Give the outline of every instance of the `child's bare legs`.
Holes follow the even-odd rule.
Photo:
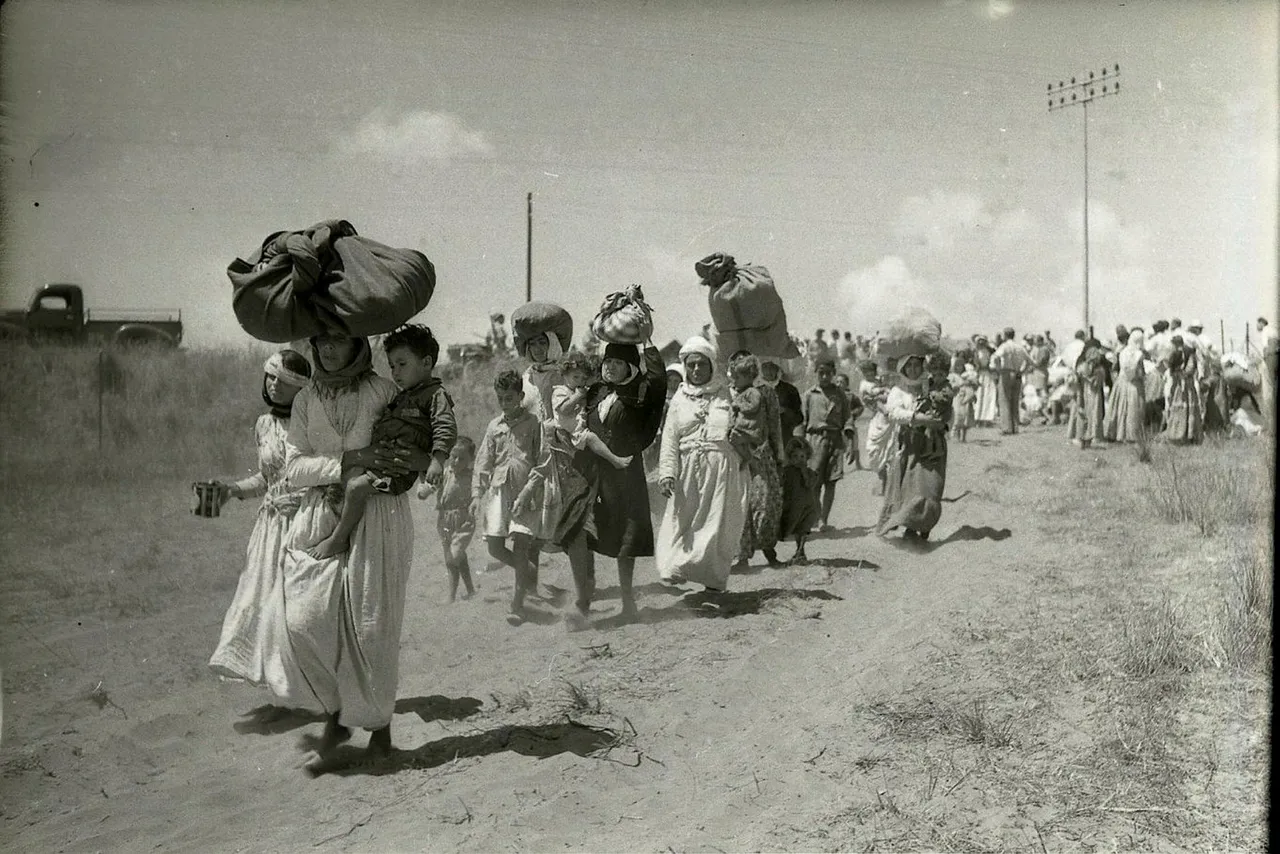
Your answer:
[[[621,457],[613,453],[599,436],[590,431],[583,431],[579,437],[579,441],[585,449],[590,450],[607,461],[615,467],[621,469],[627,467],[633,458],[632,456]]]
[[[351,471],[345,482],[342,506],[338,522],[333,532],[306,552],[315,559],[326,559],[346,550],[351,535],[364,514],[369,498],[378,491],[373,487],[373,476],[361,469],[356,469]]]
[[[500,537],[486,537],[489,552],[492,557],[513,568],[515,575],[515,585],[508,621],[515,626],[524,622],[524,599],[530,591],[530,568],[528,558],[531,538],[523,534],[511,534],[512,546],[508,549],[505,539]]]
[[[566,619],[570,628],[575,631],[585,629],[589,624],[589,611],[595,588],[595,576],[594,553],[587,548],[585,535],[579,534],[574,540],[566,544],[565,548],[570,564],[575,587],[576,598],[575,605],[577,613]]]
[[[470,599],[474,594],[475,590],[471,575],[466,550],[451,539],[445,543],[445,562],[449,577],[449,602],[456,601],[458,585],[461,580],[465,588],[464,599]]]
[[[808,534],[800,532],[795,535],[796,550],[789,562],[790,565],[804,565],[808,564],[808,559],[805,550],[805,545]]]
[[[835,494],[835,489],[838,483],[835,479],[821,484],[821,501],[820,530],[830,529],[829,517],[833,505]]]

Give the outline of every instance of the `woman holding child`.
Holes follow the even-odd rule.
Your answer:
[[[661,422],[666,396],[665,372],[659,351],[650,344],[642,353],[635,344],[608,343],[600,367],[600,381],[591,385],[583,400],[581,422],[587,442],[575,457],[574,468],[583,475],[594,495],[588,521],[562,543],[570,559],[577,595],[577,626],[584,624],[594,589],[594,558],[597,553],[617,560],[623,619],[633,619],[637,614],[633,588],[635,558],[654,555],[654,536],[642,453],[654,440]]]
[[[926,540],[941,516],[941,501],[945,486],[947,458],[947,433],[951,414],[941,411],[930,403],[930,376],[926,371],[925,359],[917,355],[909,355],[897,361],[898,383],[889,393],[884,406],[885,415],[892,426],[892,441],[884,501],[877,529],[882,537],[900,527],[905,529],[904,539]],[[939,394],[947,394],[942,388],[934,387]],[[939,375],[945,378],[945,365]],[[938,384],[946,386],[944,378]]]
[[[657,544],[657,566],[662,579],[670,584],[701,583],[712,597],[724,591],[739,548],[748,508],[749,473],[729,438],[734,421],[733,402],[724,377],[717,375],[718,352],[705,338],[694,336],[686,341],[679,354],[685,369],[685,380],[671,402],[663,430],[659,470],[659,487],[669,499],[662,522]]]
[[[743,569],[757,550],[762,551],[770,566],[781,566],[776,553],[782,507],[782,490],[780,467],[785,461],[784,439],[781,426],[779,402],[774,389],[759,380],[760,365],[757,357],[744,350],[731,357],[729,368],[734,403],[739,407],[739,425],[744,421],[742,403],[749,399],[748,394],[758,397],[757,413],[748,419],[753,423],[751,429],[738,431],[744,435],[741,450],[749,468],[748,511],[736,566]]]
[[[321,769],[328,753],[351,736],[350,726],[372,731],[367,752],[384,756],[391,748],[390,726],[397,691],[400,636],[414,535],[408,495],[377,492],[370,497],[344,551],[327,558],[313,557],[308,551],[330,534],[335,523],[334,491],[339,490],[345,473],[357,468],[401,476],[430,469],[433,454],[400,443],[371,445],[374,426],[398,392],[394,383],[374,373],[369,340],[330,333],[312,339],[315,367],[311,385],[296,396],[287,442],[285,473],[291,485],[306,489],[291,527],[284,565],[285,610],[289,646],[282,653],[282,674],[270,684],[273,691],[293,706],[329,716],[317,750]]]

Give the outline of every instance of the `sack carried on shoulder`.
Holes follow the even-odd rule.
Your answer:
[[[274,233],[245,258],[236,258],[226,270],[233,287],[233,310],[244,331],[262,341],[285,343],[329,332],[358,337],[391,332],[424,309],[434,293],[435,269],[425,255],[415,250],[390,247],[358,235],[354,227],[345,220],[328,220],[303,231]]]
[[[640,286],[632,284],[623,291],[613,293],[606,297],[592,323],[591,328],[596,337],[608,343],[631,344],[642,344],[650,339],[653,331],[652,310],[645,301]]]
[[[525,304],[514,310],[511,315],[511,323],[515,347],[519,355],[524,356],[528,342],[535,337],[550,333],[556,336],[563,351],[568,352],[572,341],[573,325],[571,315],[561,306],[551,303],[534,301]]]
[[[768,269],[758,265],[738,266],[732,256],[722,253],[713,253],[695,264],[695,269],[709,290],[708,303],[712,323],[717,332],[717,345],[724,354],[746,349],[756,355],[785,359],[798,357],[799,353],[787,330],[785,309]]]

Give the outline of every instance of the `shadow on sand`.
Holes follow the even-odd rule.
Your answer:
[[[891,537],[886,540],[895,547],[909,551],[920,553],[931,552],[945,545],[958,542],[987,540],[1002,541],[1010,538],[1014,535],[1009,528],[996,529],[988,526],[978,527],[963,525],[943,540],[928,540],[910,539],[903,537]]]
[[[723,593],[718,597],[710,597],[700,591],[685,594],[681,600],[670,607],[661,609],[646,607],[640,609],[636,617],[629,619],[621,614],[592,622],[592,628],[599,630],[609,630],[633,623],[651,624],[701,618],[730,618],[748,615],[760,614],[766,604],[796,600],[842,600],[840,596],[823,589],[805,589],[764,588],[756,590]]]
[[[481,700],[473,697],[452,698],[441,695],[432,696],[397,699],[394,710],[396,714],[416,714],[424,723],[439,720],[460,720],[475,714],[480,710],[483,704]]]
[[[612,730],[592,727],[572,721],[566,722],[526,726],[508,725],[467,735],[452,736],[426,743],[412,750],[393,749],[389,755],[375,759],[369,758],[363,749],[345,746],[335,749],[325,760],[312,764],[310,773],[314,776],[329,774],[340,776],[364,775],[381,776],[412,770],[425,770],[441,766],[459,759],[479,757],[508,752],[541,759],[567,753],[589,758],[618,745],[619,735]]]

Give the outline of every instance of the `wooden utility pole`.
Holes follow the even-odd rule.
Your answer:
[[[533,211],[532,200],[533,195],[530,191],[527,195],[527,230],[526,253],[526,302],[532,301],[532,215]]]
[[[1084,256],[1083,281],[1084,288],[1083,303],[1083,328],[1090,328],[1089,279],[1088,140],[1088,105],[1091,101],[1120,93],[1119,77],[1120,68],[1117,63],[1096,73],[1092,71],[1081,77],[1072,77],[1069,82],[1048,83],[1048,110],[1052,112],[1080,105],[1083,111],[1084,147],[1084,189],[1083,234]]]

